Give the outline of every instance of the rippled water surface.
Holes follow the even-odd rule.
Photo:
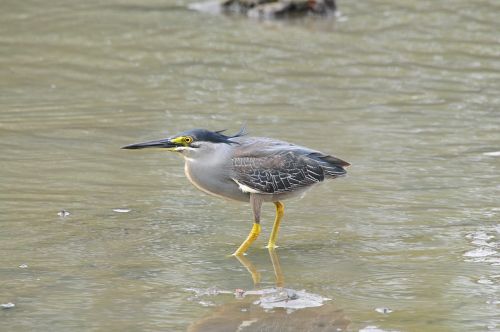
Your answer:
[[[220,330],[230,319],[248,322],[258,316],[260,329],[283,325],[320,330],[322,318],[337,329],[351,331],[500,331],[500,41],[497,1],[339,1],[340,15],[333,19],[262,22],[235,16],[229,17],[191,11],[189,1],[6,1],[0,3],[0,209],[0,325],[6,330],[95,331],[210,331],[210,321]],[[194,296],[191,289],[249,290],[274,286],[273,266],[265,245],[274,213],[272,204],[263,206],[263,234],[246,256],[261,277],[261,285],[256,287],[246,266],[228,255],[243,241],[251,226],[250,207],[207,196],[191,186],[183,174],[182,159],[164,152],[119,150],[123,145],[162,137],[194,127],[235,131],[245,122],[251,135],[272,136],[331,153],[352,163],[348,176],[313,189],[301,200],[288,201],[277,251],[286,287],[331,298],[324,307],[289,313],[279,310],[260,312],[250,299],[239,300],[230,294]],[[71,213],[65,217],[57,216],[62,209]]]

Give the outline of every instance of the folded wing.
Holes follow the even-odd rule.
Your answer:
[[[334,178],[346,174],[344,167],[350,164],[335,157],[323,154],[319,152],[294,146],[288,146],[284,149],[264,149],[240,154],[233,157],[232,162],[234,173],[233,180],[239,184],[244,191],[266,194],[276,194],[289,192],[315,184],[322,181],[326,178]]]

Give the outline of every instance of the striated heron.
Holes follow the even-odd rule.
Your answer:
[[[134,144],[123,147],[125,149],[161,148],[182,154],[185,161],[185,174],[192,184],[204,192],[223,198],[244,202],[250,202],[253,212],[254,222],[250,233],[247,238],[232,255],[240,255],[244,253],[261,233],[260,218],[262,202],[273,202],[276,208],[276,216],[267,247],[275,248],[280,223],[284,213],[284,206],[282,200],[299,195],[311,187],[327,179],[333,179],[346,174],[345,168],[351,164],[336,157],[311,149],[275,139],[260,137],[246,137],[243,129],[231,137],[223,134],[224,131],[211,131],[203,129],[193,129],[165,139]]]

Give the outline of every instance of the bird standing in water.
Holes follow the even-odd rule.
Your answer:
[[[127,149],[160,148],[179,153],[185,158],[185,175],[195,187],[209,194],[228,199],[250,203],[253,213],[253,226],[247,238],[232,255],[242,255],[258,237],[261,231],[260,220],[262,202],[273,202],[276,208],[276,216],[267,247],[275,248],[280,223],[284,213],[284,205],[281,200],[300,195],[309,188],[327,179],[333,179],[346,174],[345,168],[351,164],[336,157],[314,150],[271,138],[245,136],[244,129],[232,136],[225,136],[222,131],[211,131],[203,129],[193,129],[165,139],[129,145],[122,148]]]

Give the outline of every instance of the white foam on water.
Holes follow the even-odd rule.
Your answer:
[[[500,229],[499,225],[495,225],[492,231],[483,230],[477,231],[471,233],[466,235],[465,237],[470,240],[471,245],[475,246],[477,248],[470,250],[466,251],[462,256],[468,258],[464,261],[470,262],[483,263],[488,263],[494,266],[500,265],[500,243],[498,240],[498,234]]]
[[[3,309],[10,309],[15,307],[15,304],[10,302],[2,304],[0,304],[0,307]]]
[[[381,308],[376,308],[375,311],[379,313],[386,314],[392,313],[393,311],[392,309],[385,307],[379,307]]]
[[[121,213],[127,213],[131,211],[131,209],[121,208],[116,208],[118,209],[113,209],[114,212]]]
[[[463,254],[465,255],[462,256],[469,257],[485,257],[489,256],[494,255],[498,252],[497,251],[487,248],[482,247],[480,248],[474,249],[469,251]]]
[[[482,154],[488,156],[493,156],[497,157],[500,156],[500,151],[493,151],[491,152],[486,152]]]

